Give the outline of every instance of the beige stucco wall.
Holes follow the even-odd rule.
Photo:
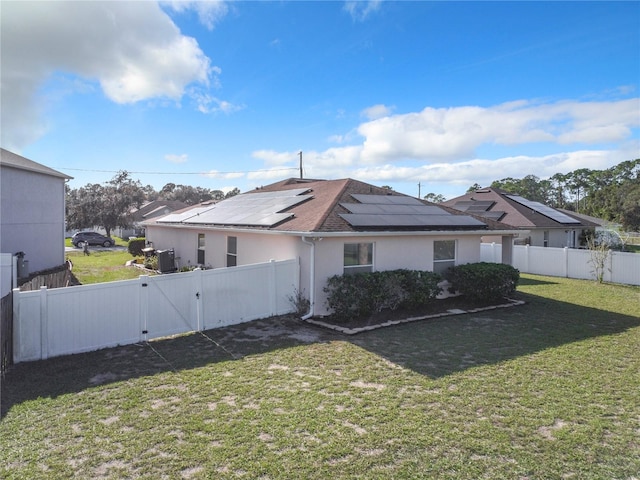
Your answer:
[[[29,271],[34,272],[60,266],[65,262],[64,246],[65,198],[64,179],[39,173],[14,168],[3,165],[0,169],[0,252],[14,254],[19,251],[26,252],[25,259],[29,261]]]
[[[326,315],[330,313],[326,306],[326,296],[323,290],[328,277],[343,273],[344,251],[344,243],[374,243],[374,269],[380,271],[404,268],[409,269],[431,271],[433,267],[433,242],[437,240],[457,240],[456,249],[456,260],[458,264],[470,263],[480,261],[481,235],[431,235],[383,236],[355,236],[315,238],[307,237],[307,241],[314,241],[315,263],[314,314],[319,315]],[[157,249],[174,248],[181,266],[188,263],[195,264],[198,233],[204,233],[206,241],[206,264],[214,268],[224,267],[226,263],[226,236],[232,235],[237,237],[237,255],[238,265],[266,262],[270,260],[283,260],[295,258],[300,259],[300,290],[306,297],[310,297],[311,246],[304,243],[299,235],[292,235],[235,231],[194,229],[182,228],[178,229],[150,226],[147,229],[147,237]]]

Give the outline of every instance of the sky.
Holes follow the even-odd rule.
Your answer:
[[[70,188],[109,181],[120,169],[159,191],[167,182],[227,191],[236,188],[244,191],[299,175],[301,156],[304,178],[327,179],[353,178],[415,196],[431,193],[451,198],[464,194],[471,185],[487,186],[494,180],[535,175],[542,179],[581,168],[602,169],[640,157],[640,2],[554,2],[276,1],[272,2],[214,1],[0,1],[1,66],[0,121],[2,147],[74,177]]]

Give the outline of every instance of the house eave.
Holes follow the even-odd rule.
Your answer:
[[[516,236],[523,233],[528,233],[528,230],[519,229],[501,230],[489,230],[485,229],[477,230],[408,230],[364,231],[298,231],[276,230],[236,227],[238,226],[223,226],[201,225],[171,223],[161,224],[151,222],[143,224],[148,227],[171,228],[204,231],[202,230],[241,233],[246,233],[300,237],[304,237],[308,238],[313,237],[334,238],[347,237],[369,237],[373,236],[384,237],[429,236]]]

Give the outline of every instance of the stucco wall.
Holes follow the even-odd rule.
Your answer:
[[[572,248],[580,246],[580,237],[582,233],[582,229],[572,229],[568,228],[566,229],[563,228],[559,229],[548,229],[549,235],[548,247],[559,248],[569,247]],[[544,246],[544,229],[536,229],[530,231],[531,246]],[[575,232],[575,245],[571,245],[568,240],[569,236],[568,232]]]
[[[328,277],[344,272],[344,243],[374,243],[374,269],[378,271],[404,268],[431,271],[433,267],[433,242],[437,240],[457,240],[456,249],[456,263],[461,264],[480,261],[480,251],[481,239],[479,235],[460,236],[419,235],[387,236],[327,237],[315,240],[315,315],[325,315],[330,313],[326,307],[326,296],[323,290]],[[150,226],[147,230],[147,237],[157,249],[175,248],[176,257],[180,257],[180,265],[186,265],[189,260],[195,265],[198,233],[204,233],[206,245],[206,264],[214,268],[224,267],[226,263],[226,236],[231,235],[237,237],[237,256],[238,266],[275,260],[300,259],[300,290],[306,297],[310,297],[311,246],[304,244],[299,236],[246,232],[238,232],[219,230],[175,229]]]
[[[59,266],[65,262],[64,247],[65,194],[64,187],[64,179],[38,173],[2,166],[0,170],[0,252],[14,254],[19,251],[26,252],[25,259],[29,261],[29,271],[33,272]]]

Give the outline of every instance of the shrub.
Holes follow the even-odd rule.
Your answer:
[[[336,275],[329,278],[323,291],[328,294],[327,303],[337,318],[364,317],[385,310],[395,310],[399,308],[416,308],[427,304],[434,300],[441,290],[437,283],[442,279],[437,273],[429,272],[402,270],[388,271],[342,275]]]
[[[137,257],[143,255],[142,249],[145,248],[146,240],[145,238],[137,238],[129,240],[128,245],[128,251],[132,256]]]
[[[447,270],[444,275],[445,279],[451,283],[452,289],[460,292],[467,298],[474,301],[492,301],[501,299],[513,293],[515,290],[519,280],[519,271],[511,265],[482,262],[455,266]]]
[[[144,264],[145,268],[156,271],[158,270],[158,258],[155,254],[151,256],[147,256],[144,260]]]

